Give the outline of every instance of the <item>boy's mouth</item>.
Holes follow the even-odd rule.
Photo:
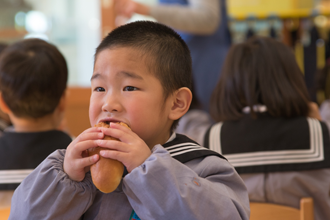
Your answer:
[[[102,120],[99,122],[103,122],[109,125],[111,122],[117,123],[122,121],[116,120]]]
[[[126,123],[119,120],[111,119],[105,119],[101,120],[94,126],[101,127],[96,125],[103,124],[103,128],[104,126],[104,124],[108,125],[109,128],[110,123],[117,123],[125,126],[131,129],[130,125]]]

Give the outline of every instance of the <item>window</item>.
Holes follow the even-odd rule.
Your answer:
[[[69,85],[90,86],[90,77],[93,70],[93,62],[95,49],[100,42],[101,37],[100,30],[100,2],[96,0],[0,0],[0,41],[9,44],[21,39],[28,37],[38,37],[44,39],[57,46],[66,58],[69,70]]]

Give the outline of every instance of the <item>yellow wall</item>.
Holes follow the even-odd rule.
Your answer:
[[[266,18],[271,15],[275,15],[282,18],[289,17],[304,17],[308,16],[317,11],[322,14],[330,14],[330,8],[325,8],[327,7],[322,8],[315,6],[313,0],[228,0],[228,13],[233,17],[237,19],[244,19],[250,16],[254,16],[260,18]]]

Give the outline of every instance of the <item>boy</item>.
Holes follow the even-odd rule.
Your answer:
[[[192,98],[190,90],[191,82],[191,61],[189,50],[184,42],[172,29],[154,22],[140,21],[121,26],[113,31],[104,39],[96,50],[94,72],[91,79],[92,89],[89,114],[91,126],[103,121],[110,124],[110,128],[89,128],[77,137],[67,148],[53,153],[30,175],[22,183],[15,192],[12,203],[10,219],[158,219],[249,219],[249,202],[245,186],[233,167],[219,154],[201,147],[186,137],[172,132],[178,120],[188,109]],[[88,168],[97,161],[100,156],[115,159],[123,163],[127,171],[115,192],[104,194],[97,190],[93,184]],[[105,148],[99,155],[86,156],[86,150],[99,146]],[[115,137],[122,141],[102,140],[105,135]],[[113,122],[122,121],[129,125],[131,130]]]
[[[37,39],[28,39],[13,44],[7,47],[0,56],[0,107],[4,113],[8,114],[13,124],[13,127],[7,128],[0,139],[0,206],[10,206],[11,198],[13,192],[23,179],[47,157],[51,153],[60,148],[66,148],[72,140],[67,134],[61,131],[57,130],[57,128],[62,119],[64,112],[64,94],[66,89],[68,72],[65,59],[56,47],[44,41]]]

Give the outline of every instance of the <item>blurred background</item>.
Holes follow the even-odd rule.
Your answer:
[[[67,60],[69,68],[69,86],[89,86],[90,82],[90,78],[93,66],[93,58],[94,50],[100,42],[102,35],[108,33],[114,26],[110,25],[112,21],[111,16],[105,15],[109,20],[103,23],[103,30],[102,27],[102,7],[105,13],[111,13],[112,0],[13,0],[0,0],[0,42],[11,43],[23,38],[36,37],[44,39],[56,45],[64,55]],[[134,16],[134,19],[142,19],[141,16]],[[143,1],[150,3],[155,2],[155,0]]]
[[[44,39],[56,45],[66,58],[69,69],[69,85],[67,114],[69,130],[74,135],[78,134],[89,126],[88,113],[90,79],[93,69],[94,52],[101,39],[115,27],[114,23],[115,17],[112,0],[0,0],[0,42],[9,44],[23,38],[36,37]],[[320,104],[325,99],[330,96],[330,86],[322,91],[315,88],[315,74],[318,69],[322,69],[329,61],[330,53],[329,41],[330,37],[330,0],[227,0],[227,8],[229,16],[229,24],[233,43],[239,43],[251,36],[255,35],[270,36],[282,41],[294,50],[298,62],[305,75],[306,83],[311,95],[312,99]],[[147,19],[154,20],[153,18],[136,15],[129,21]],[[156,4],[158,0],[139,0],[139,2],[150,4]]]
[[[66,59],[69,69],[67,109],[66,111],[67,125],[70,133],[75,136],[90,126],[88,115],[88,110],[90,91],[90,79],[93,69],[94,52],[103,37],[114,28],[114,23],[113,4],[112,0],[9,0],[0,0],[0,42],[10,44],[23,38],[36,37],[46,40],[58,47]],[[136,15],[130,20],[148,19],[153,20],[152,18]],[[143,2],[149,4],[156,3],[156,0],[144,0]]]

